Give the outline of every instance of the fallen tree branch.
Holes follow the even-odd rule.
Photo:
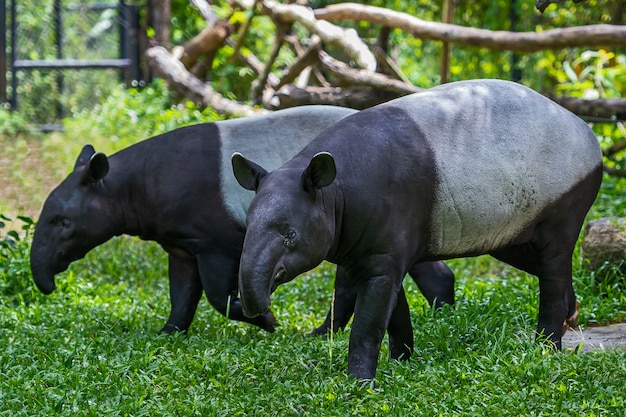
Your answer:
[[[316,34],[321,38],[323,42],[340,49],[356,63],[357,67],[375,71],[376,67],[376,59],[367,46],[361,39],[356,31],[351,28],[342,28],[323,20],[317,20],[312,9],[308,7],[291,4],[282,4],[275,1],[268,0],[260,2],[263,8],[265,13],[270,15],[276,20],[285,23],[292,23],[296,22],[302,25],[310,31]]]
[[[626,178],[626,170],[616,169],[618,168],[612,168],[605,165],[603,167],[604,172],[605,172],[610,175],[621,178]]]
[[[431,22],[420,19],[408,14],[374,6],[369,6],[353,3],[340,3],[314,10],[315,17],[330,21],[341,20],[364,21],[400,29],[417,38],[435,40],[498,50],[507,50],[523,52],[533,52],[549,49],[557,49],[577,47],[626,47],[626,25],[591,25],[549,30],[544,32],[525,32],[493,31],[450,24]]]
[[[311,42],[307,50],[302,53],[295,62],[284,71],[284,74],[281,78],[279,84],[275,87],[278,89],[284,85],[288,84],[294,81],[304,69],[318,62],[318,55],[320,50],[321,44],[319,37],[315,36],[311,39]]]
[[[344,63],[333,58],[324,51],[320,51],[319,54],[320,67],[324,70],[331,72],[338,78],[353,85],[365,85],[377,89],[394,93],[399,96],[408,94],[424,90],[423,89],[393,78],[387,75],[364,70],[355,69]]]
[[[605,98],[590,100],[568,97],[549,97],[554,101],[583,118],[586,116],[597,117],[609,119],[615,118],[616,120],[626,118],[626,99],[616,98]]]
[[[366,88],[317,87],[312,87],[300,88],[290,84],[284,86],[274,94],[278,102],[275,108],[285,108],[303,105],[310,105],[317,104],[341,106],[357,109],[365,109],[398,97],[397,94],[379,90],[373,90]]]
[[[212,87],[204,83],[188,71],[181,62],[173,56],[164,48],[160,46],[156,46],[146,50],[146,55],[150,64],[168,83],[174,90],[203,107],[211,107],[219,113],[236,116],[250,116],[267,112],[267,110],[254,108],[225,98],[218,93],[214,91]]]
[[[187,42],[182,46],[178,46],[173,49],[173,55],[179,59],[186,68],[190,68],[198,59],[202,55],[218,50],[223,45],[225,41],[230,35],[232,31],[232,26],[227,22],[223,20],[217,20],[211,25],[207,27],[198,35]]]

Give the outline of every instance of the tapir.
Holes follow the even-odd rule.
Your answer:
[[[597,138],[584,121],[549,99],[520,84],[501,80],[472,80],[446,84],[391,101],[346,117],[320,134],[296,156],[273,172],[235,152],[232,159],[234,173],[242,187],[256,192],[247,214],[247,229],[240,263],[239,286],[244,315],[251,317],[267,312],[273,290],[326,259],[343,267],[351,283],[357,287],[357,299],[349,342],[348,373],[359,379],[374,379],[382,339],[388,328],[391,358],[408,358],[412,352],[412,340],[405,330],[408,313],[401,284],[405,272],[415,263],[487,254],[538,277],[540,294],[537,336],[560,350],[564,324],[577,316],[577,304],[572,282],[572,256],[582,223],[599,190],[602,176],[602,157]]]
[[[237,294],[237,274],[245,227],[246,211],[254,193],[242,189],[235,180],[230,164],[230,156],[235,150],[244,151],[268,166],[278,167],[294,155],[322,130],[356,110],[331,106],[304,106],[263,115],[184,127],[140,142],[108,157],[87,145],[78,156],[73,171],[48,197],[44,204],[35,229],[30,256],[32,274],[39,289],[47,295],[55,289],[54,276],[67,268],[71,262],[82,258],[93,248],[118,235],[127,234],[158,242],[168,254],[171,309],[169,317],[161,332],[186,331],[192,322],[203,289],[211,305],[229,318],[251,323],[272,332],[276,323],[271,312],[252,319],[243,316]],[[417,282],[432,274],[439,276],[441,290],[425,287],[425,295],[431,303],[436,299],[448,303],[453,302],[453,277],[447,266],[434,263],[423,264],[413,275]],[[343,327],[351,317],[354,301],[344,290],[337,299],[337,311],[344,311],[335,321],[334,328]]]

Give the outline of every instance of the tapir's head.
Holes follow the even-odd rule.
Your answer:
[[[46,294],[51,293],[55,288],[54,276],[67,269],[70,263],[85,256],[88,251],[112,237],[111,226],[111,213],[103,195],[103,185],[101,180],[106,176],[109,168],[107,157],[101,153],[96,153],[91,145],[86,145],[78,157],[73,172],[49,195],[44,204],[35,229],[30,255],[31,270],[36,284],[41,291]]]
[[[334,219],[327,217],[320,190],[333,182],[336,174],[335,164],[332,156],[328,153],[317,153],[304,168],[280,168],[270,173],[254,163],[245,159],[241,154],[235,153],[232,158],[233,170],[238,181],[245,189],[257,191],[247,214],[247,228],[240,265],[239,278],[239,285],[244,312],[249,318],[264,313],[269,309],[269,297],[276,287],[317,266],[326,256],[332,244],[334,235]]]

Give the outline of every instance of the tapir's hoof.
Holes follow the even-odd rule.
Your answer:
[[[578,325],[579,308],[579,304],[577,300],[576,305],[576,309],[574,313],[570,317],[565,320],[563,333],[564,333],[570,328],[576,328]]]
[[[187,328],[182,328],[178,326],[173,324],[167,323],[159,332],[159,334],[166,334],[183,333],[187,333]]]
[[[324,324],[312,331],[309,335],[312,336],[316,337],[323,336],[329,333],[330,332],[330,328],[328,325]]]
[[[274,316],[272,311],[267,311],[269,312],[261,316],[263,321],[260,327],[269,332],[272,333],[275,331],[277,326],[279,326],[275,317]]]

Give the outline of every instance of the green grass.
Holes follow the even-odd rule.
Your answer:
[[[156,245],[128,237],[116,238],[96,249],[57,277],[57,290],[48,297],[37,292],[28,268],[29,226],[20,220],[4,221],[8,226],[0,229],[0,416],[68,415],[73,416],[251,416],[283,415],[345,416],[382,415],[405,416],[622,416],[626,408],[626,349],[582,353],[574,350],[554,355],[532,340],[538,307],[538,280],[485,256],[449,261],[457,277],[457,306],[433,312],[410,279],[405,282],[414,327],[415,353],[409,362],[389,361],[386,340],[381,353],[375,387],[358,385],[347,376],[348,330],[323,339],[307,336],[323,319],[331,299],[333,270],[326,264],[278,289],[271,301],[281,327],[272,335],[245,324],[228,321],[202,300],[188,335],[157,336],[169,313],[168,285],[165,253]],[[581,305],[581,323],[591,324],[623,321],[626,316],[626,282],[617,269],[598,282],[594,272],[585,271],[575,257],[575,286]],[[63,143],[79,141],[70,131],[62,135],[0,139],[0,145],[11,144],[12,156],[26,159],[19,149],[46,149],[38,165],[61,179],[69,169]],[[607,179],[589,218],[624,214],[624,180]],[[27,198],[42,201],[41,186],[27,182]],[[18,185],[34,172],[18,171],[9,178]]]
[[[0,401],[3,405],[0,415],[22,416],[43,415],[224,415],[295,415],[548,415],[620,415],[626,407],[623,389],[626,378],[626,350],[553,354],[532,341],[538,299],[536,279],[484,257],[450,262],[459,277],[456,307],[433,313],[410,279],[405,283],[415,329],[416,349],[410,362],[389,361],[386,343],[381,353],[376,388],[360,387],[346,376],[348,332],[337,333],[331,340],[306,335],[323,319],[330,297],[333,269],[327,264],[279,289],[272,300],[281,327],[272,335],[247,325],[227,321],[203,301],[188,335],[160,336],[156,333],[168,314],[165,258],[157,245],[120,237],[98,248],[57,278],[58,290],[50,296],[40,295],[31,283],[15,283],[22,291],[0,298]],[[603,305],[604,297],[591,293],[595,305]],[[24,242],[18,242],[21,257],[26,256]]]

